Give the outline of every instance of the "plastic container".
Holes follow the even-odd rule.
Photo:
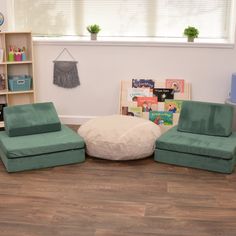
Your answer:
[[[22,61],[22,54],[20,53],[15,53],[14,56],[14,60],[17,61]]]
[[[8,76],[8,86],[10,91],[24,91],[29,90],[31,89],[32,79],[30,76],[26,75],[19,75],[15,76]]]
[[[236,73],[233,73],[232,76],[231,81],[231,85],[230,100],[231,102],[236,103]]]
[[[9,62],[13,62],[14,60],[14,54],[11,50],[8,55],[8,60]]]

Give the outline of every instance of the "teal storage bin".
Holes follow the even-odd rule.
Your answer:
[[[26,75],[19,75],[15,76],[8,76],[8,86],[10,91],[23,91],[30,90],[32,86],[32,78],[30,76]]]

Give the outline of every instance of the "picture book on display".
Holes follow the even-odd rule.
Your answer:
[[[128,107],[128,112],[130,116],[141,117],[142,117],[142,107]]]
[[[132,88],[149,88],[153,89],[155,84],[155,82],[153,80],[149,79],[132,79]]]
[[[156,96],[158,98],[158,102],[164,102],[166,98],[167,99],[174,99],[174,93],[173,89],[161,88],[154,88],[153,91],[153,96]]]
[[[141,107],[142,108],[142,112],[148,112],[153,110],[157,110],[158,108],[157,103],[158,105],[157,97],[137,97],[137,103],[138,107]]]
[[[172,88],[175,94],[176,93],[184,93],[184,80],[182,79],[166,79],[166,88]]]
[[[172,112],[158,111],[150,111],[149,114],[149,120],[150,120],[156,124],[159,125],[173,125],[173,114]]]
[[[167,111],[174,113],[180,113],[181,108],[182,106],[182,102],[184,101],[178,100],[168,100],[166,99],[165,101],[164,110]]]
[[[137,99],[137,97],[152,97],[153,95],[153,94],[150,90],[150,88],[128,88],[127,100],[130,101],[136,101]]]

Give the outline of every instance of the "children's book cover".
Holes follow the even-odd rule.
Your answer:
[[[166,88],[172,88],[175,94],[176,93],[184,93],[184,79],[166,79]]]
[[[152,97],[153,95],[152,91],[150,91],[150,88],[128,88],[127,96],[127,100],[130,101],[137,101],[137,97]]]
[[[158,102],[164,102],[166,98],[167,99],[174,99],[174,90],[170,88],[154,88],[153,91],[153,96],[156,96],[158,98]]]
[[[157,103],[158,105],[157,97],[137,97],[137,101],[138,107],[142,107],[142,112],[149,112],[153,110],[157,110],[158,108]]]
[[[165,101],[165,105],[164,110],[167,111],[174,113],[180,113],[181,108],[182,104],[183,101],[179,100],[170,100],[166,99]]]
[[[142,117],[142,107],[128,107],[128,115],[138,117]]]
[[[158,111],[150,111],[149,114],[149,120],[150,120],[156,124],[159,125],[173,125],[173,114],[172,112]]]
[[[155,82],[153,80],[149,79],[132,79],[132,87],[135,88],[148,88],[153,89],[155,84]]]

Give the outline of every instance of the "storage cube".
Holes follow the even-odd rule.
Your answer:
[[[9,90],[12,91],[21,91],[30,90],[31,88],[32,78],[30,76],[26,75],[18,75],[16,76],[8,76],[8,82]]]

